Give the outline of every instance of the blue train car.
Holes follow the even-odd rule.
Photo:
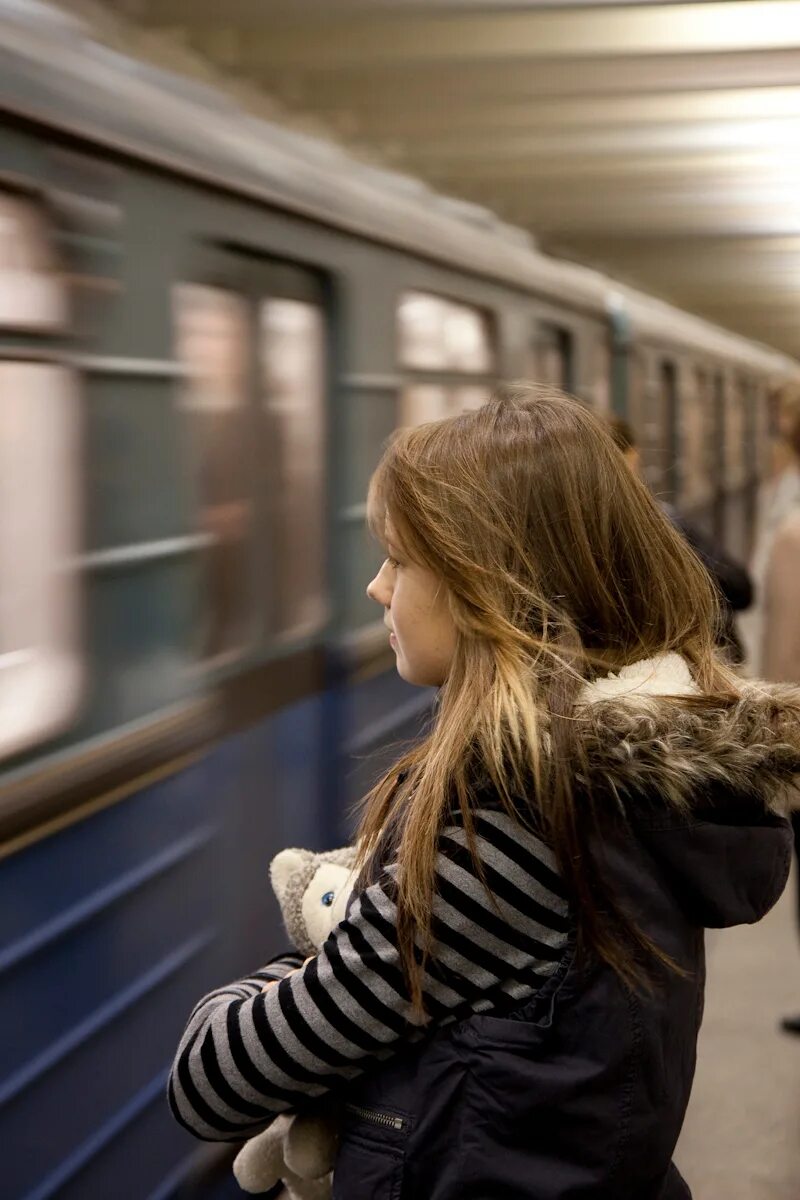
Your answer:
[[[365,488],[381,446],[396,426],[480,404],[500,379],[530,376],[568,387],[600,410],[628,411],[641,431],[654,487],[668,477],[679,501],[711,518],[763,478],[766,387],[795,372],[795,364],[579,268],[551,260],[503,223],[241,112],[225,97],[104,50],[81,24],[45,10],[23,19],[15,5],[0,5],[0,767],[0,1143],[5,1148],[0,1200],[213,1200],[235,1194],[229,1148],[198,1147],[171,1121],[164,1098],[165,1074],[189,1008],[205,990],[254,967],[284,946],[266,870],[284,845],[331,846],[350,836],[352,804],[426,718],[432,698],[397,679],[382,622],[364,592],[380,556],[364,532]],[[722,457],[702,490],[718,411],[728,413]],[[681,404],[708,417],[699,434]]]

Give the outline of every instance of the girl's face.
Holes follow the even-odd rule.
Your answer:
[[[376,576],[367,587],[367,595],[385,608],[384,622],[390,631],[390,643],[395,652],[398,674],[408,682],[420,686],[440,686],[447,676],[455,649],[456,631],[450,614],[445,585],[428,568],[409,562],[388,535],[388,555]]]

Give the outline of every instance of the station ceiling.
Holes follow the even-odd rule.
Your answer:
[[[334,137],[372,160],[420,177],[439,189],[489,207],[506,220],[531,229],[543,248],[599,267],[680,305],[800,358],[800,0],[709,0],[700,3],[587,0],[220,0],[102,0],[103,9],[212,66],[240,85],[244,82],[271,96],[290,124]]]

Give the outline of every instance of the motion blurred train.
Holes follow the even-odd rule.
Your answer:
[[[0,15],[0,1023],[0,1196],[5,1200],[209,1200],[235,1194],[225,1150],[197,1148],[170,1120],[164,1096],[165,1073],[188,1010],[205,990],[249,969],[283,947],[278,915],[269,893],[267,863],[285,845],[320,847],[346,839],[349,805],[401,741],[418,731],[431,699],[396,678],[382,621],[364,592],[381,556],[364,531],[366,482],[393,428],[481,404],[499,381],[527,377],[559,385],[601,412],[625,414],[637,432],[649,485],[744,557],[769,459],[769,389],[799,373],[795,362],[586,269],[542,255],[528,235],[482,210],[434,193],[422,183],[354,161],[338,148],[271,126],[217,92],[103,48],[81,23],[53,10],[1,0]]]

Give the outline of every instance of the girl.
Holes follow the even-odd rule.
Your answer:
[[[413,683],[440,687],[433,728],[366,797],[359,834],[360,874],[347,916],[314,960],[283,960],[202,1000],[190,1018],[171,1074],[170,1095],[175,1117],[200,1138],[247,1139],[283,1110],[308,1107],[327,1095],[341,1104],[343,1132],[334,1177],[335,1200],[601,1200],[677,1200],[691,1195],[671,1160],[689,1096],[703,999],[703,927],[756,921],[775,903],[786,881],[792,836],[778,804],[800,769],[800,703],[796,692],[742,684],[714,655],[715,595],[707,575],[590,411],[556,391],[518,386],[477,411],[398,433],[370,482],[369,517],[388,554],[367,592],[383,608],[400,675]]]

